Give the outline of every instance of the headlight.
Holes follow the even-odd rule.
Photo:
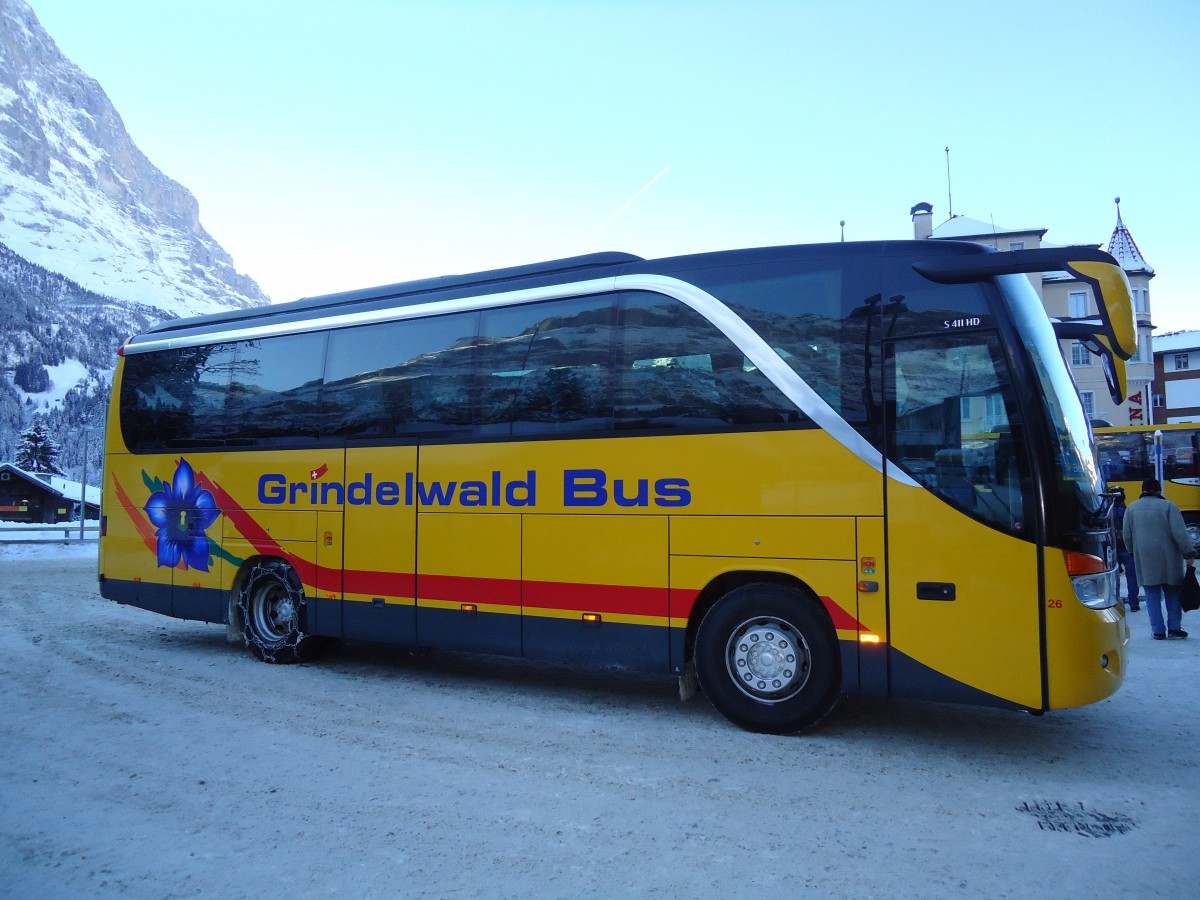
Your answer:
[[[1115,606],[1119,601],[1117,586],[1117,570],[1107,572],[1091,575],[1075,576],[1071,579],[1076,596],[1082,604],[1092,609],[1106,609]]]
[[[1117,568],[1108,569],[1099,557],[1072,551],[1064,551],[1064,557],[1076,596],[1082,604],[1092,609],[1106,609],[1117,605],[1119,601],[1117,574]]]

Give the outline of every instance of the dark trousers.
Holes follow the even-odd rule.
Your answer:
[[[1127,590],[1126,589],[1128,603],[1133,608],[1137,608],[1139,604],[1138,600],[1139,588],[1136,578],[1135,566],[1132,554],[1124,550],[1118,550],[1117,557],[1119,563],[1124,570]],[[1120,593],[1120,587],[1118,581],[1118,593]]]

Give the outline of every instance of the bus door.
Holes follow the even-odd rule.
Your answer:
[[[389,447],[352,447],[346,450],[345,478],[346,494],[342,560],[343,574],[342,633],[346,638],[409,645],[416,644],[415,612],[416,518],[412,505],[405,503],[403,493],[407,478],[416,468],[416,448],[406,446]],[[332,566],[336,557],[336,523],[332,521],[320,523],[318,555],[325,554]],[[331,538],[335,543],[333,549],[326,545]]]
[[[999,336],[989,328],[886,341],[883,345],[886,466],[885,491],[888,554],[889,674],[893,695],[1042,708],[1042,671],[1038,554],[1033,521],[1030,469],[1020,440],[1013,440],[1020,418]]]
[[[427,445],[420,449],[414,489],[418,511],[416,517],[416,641],[423,647],[516,656],[521,654],[521,517],[508,501],[524,500],[531,489],[524,481],[518,486],[507,468],[493,464],[490,443]]]
[[[544,485],[546,502],[560,489],[564,506],[525,516],[522,551],[524,655],[528,658],[568,664],[613,666],[640,671],[666,671],[669,663],[669,531],[666,507],[657,505],[654,474],[671,473],[678,458],[688,456],[686,436],[655,439],[541,442],[539,469],[559,475],[560,484]]]

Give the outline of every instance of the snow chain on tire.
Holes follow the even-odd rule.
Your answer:
[[[259,658],[268,663],[287,664],[303,659],[305,655],[305,643],[310,637],[300,630],[300,624],[307,601],[302,587],[293,569],[282,560],[267,559],[255,563],[241,589],[236,602],[241,616],[243,641]]]

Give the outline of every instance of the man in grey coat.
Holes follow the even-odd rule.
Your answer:
[[[1154,640],[1187,638],[1187,632],[1182,630],[1182,611],[1178,595],[1186,567],[1193,567],[1196,555],[1180,509],[1173,503],[1162,497],[1160,481],[1152,478],[1143,481],[1141,497],[1126,509],[1123,525],[1123,538],[1127,549],[1133,554],[1138,580],[1143,588]],[[1167,614],[1164,626],[1162,602],[1165,598]]]

